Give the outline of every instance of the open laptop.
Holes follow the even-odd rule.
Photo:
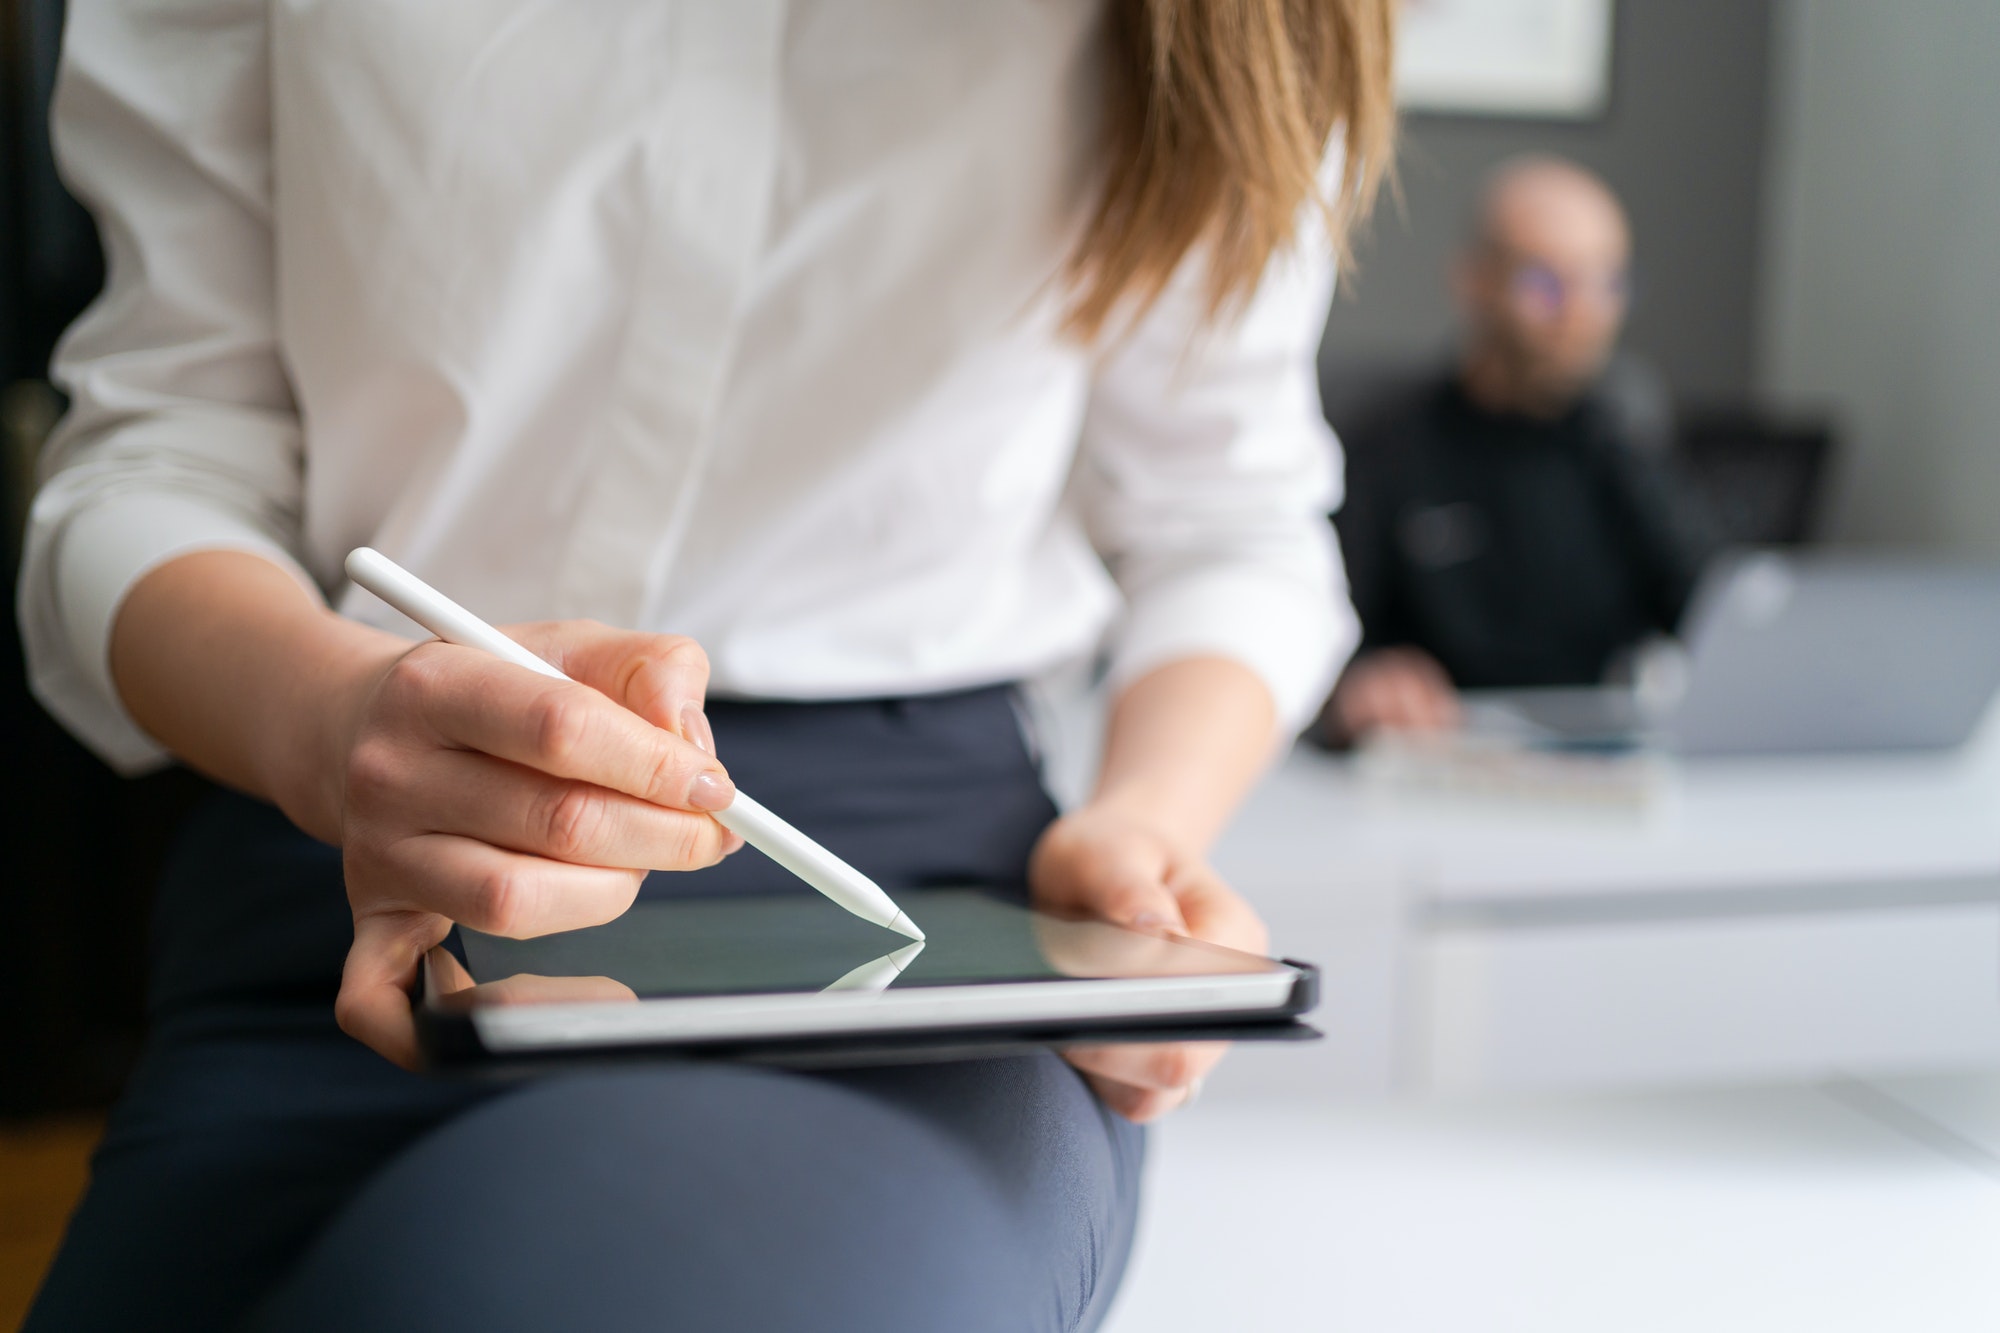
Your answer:
[[[1473,726],[1563,746],[1610,746],[1646,742],[1688,756],[1935,750],[1958,746],[1968,738],[2000,688],[2000,565],[1848,553],[1783,554],[1756,550],[1720,558],[1703,577],[1684,618],[1686,658],[1677,688],[1522,691],[1475,695],[1469,709]]]

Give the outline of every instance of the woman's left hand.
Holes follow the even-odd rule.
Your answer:
[[[1163,929],[1250,952],[1264,952],[1268,941],[1266,928],[1247,903],[1199,856],[1184,850],[1171,835],[1134,814],[1103,804],[1087,805],[1056,821],[1043,833],[1030,859],[1029,884],[1034,906],[1059,913],[1084,915],[1143,929]],[[1226,1051],[1227,1043],[1157,1043],[1073,1048],[1064,1053],[1109,1107],[1137,1123],[1151,1120],[1190,1101],[1201,1082]]]

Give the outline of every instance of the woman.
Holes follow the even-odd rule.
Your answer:
[[[150,1044],[29,1327],[309,1327],[1087,1328],[1101,1318],[1130,1242],[1141,1122],[1186,1101],[1219,1051],[1145,1047],[825,1076],[671,1066],[474,1088],[414,1074],[408,984],[451,921],[521,937],[609,920],[646,891],[726,891],[748,862],[708,815],[743,785],[898,893],[948,881],[1026,882],[1037,901],[1258,948],[1262,928],[1201,858],[1278,737],[1307,714],[1347,641],[1324,524],[1329,462],[1310,372],[1335,237],[1365,206],[1388,146],[1386,0],[1130,0],[1103,12],[1082,3],[390,6],[326,0],[101,0],[72,6],[56,115],[63,165],[103,228],[111,277],[58,358],[75,405],[50,449],[23,573],[24,618],[40,697],[110,761],[132,770],[175,756],[239,791],[196,821],[161,887]],[[1123,601],[1108,647],[1114,704],[1095,794],[1060,819],[1035,779],[1007,687],[1096,647]],[[582,683],[566,687],[414,633],[340,579],[341,555],[370,543],[513,632]],[[1324,205],[1314,175],[1335,127],[1345,166]]]

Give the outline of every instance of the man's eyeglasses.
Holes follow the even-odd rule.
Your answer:
[[[1507,288],[1513,298],[1538,311],[1552,314],[1560,311],[1572,301],[1590,299],[1605,305],[1627,305],[1632,297],[1632,281],[1629,270],[1622,269],[1606,274],[1564,274],[1550,266],[1536,261],[1517,261],[1512,265]]]

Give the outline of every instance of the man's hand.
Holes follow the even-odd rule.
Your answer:
[[[1413,647],[1391,647],[1372,651],[1352,661],[1335,688],[1328,712],[1336,737],[1345,741],[1358,740],[1375,731],[1434,732],[1456,728],[1461,712],[1457,691],[1443,667],[1427,653]]]

